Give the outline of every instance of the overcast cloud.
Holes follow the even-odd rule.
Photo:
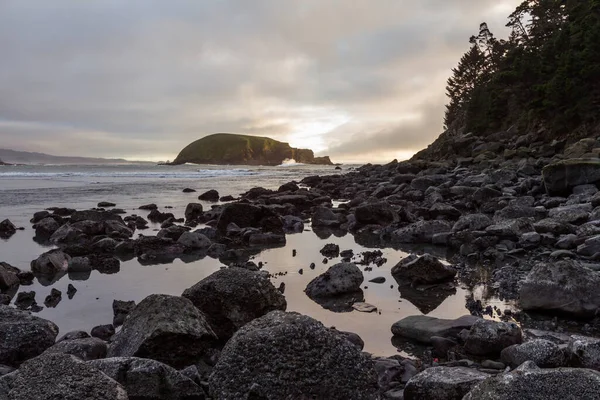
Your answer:
[[[427,145],[441,133],[445,96],[445,82],[482,21],[487,21],[497,36],[504,36],[506,17],[521,0],[216,0],[212,1],[188,0],[0,0],[0,148],[73,155],[142,159],[171,159],[189,142],[218,131],[268,136],[330,155],[334,161],[388,161],[396,157],[404,159]]]

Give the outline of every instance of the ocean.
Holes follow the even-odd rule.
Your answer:
[[[257,185],[272,190],[291,180],[299,181],[306,176],[349,172],[350,165],[340,171],[331,166],[289,164],[276,167],[224,166],[200,166],[196,165],[164,166],[146,163],[117,165],[77,165],[11,166],[0,167],[0,221],[8,217],[16,226],[25,228],[8,239],[0,239],[0,260],[24,270],[29,270],[31,261],[52,248],[33,242],[34,231],[29,221],[35,212],[51,207],[68,207],[80,210],[93,208],[101,201],[111,201],[128,213],[145,217],[149,213],[137,209],[142,204],[156,203],[162,212],[166,207],[178,217],[182,217],[186,204],[200,201],[207,210],[212,204],[197,200],[199,193],[215,188],[221,196],[228,195],[236,196]],[[365,280],[363,284],[366,302],[377,306],[378,313],[349,312],[337,313],[324,309],[305,295],[304,289],[309,282],[340,259],[334,259],[325,264],[319,250],[327,243],[337,243],[341,250],[352,249],[357,254],[368,249],[356,243],[352,235],[318,237],[307,223],[304,232],[287,236],[287,246],[263,251],[251,261],[264,263],[263,269],[275,275],[272,280],[276,287],[285,281],[288,311],[295,311],[314,317],[327,326],[359,334],[365,342],[365,351],[384,356],[394,355],[399,351],[392,341],[391,324],[407,316],[426,313],[432,317],[455,318],[468,313],[464,302],[469,295],[504,309],[513,306],[487,296],[484,286],[467,287],[463,285],[423,304],[426,295],[400,293],[389,270],[408,253],[393,249],[381,249],[387,262],[364,272]],[[37,315],[58,324],[61,334],[74,330],[90,330],[93,326],[112,323],[112,303],[114,299],[139,301],[153,293],[180,295],[184,290],[223,266],[218,260],[207,257],[191,262],[176,260],[170,264],[142,265],[135,259],[122,262],[118,273],[104,275],[94,270],[86,280],[71,281],[68,275],[46,287],[36,280],[32,286],[20,286],[19,291],[36,291],[36,302],[41,306],[53,287],[63,292],[62,301],[54,308],[44,307]],[[66,292],[69,282],[78,290],[73,299],[67,299]],[[150,229],[141,232],[145,235],[156,234],[160,226],[150,223]],[[382,284],[369,283],[374,277],[383,277],[387,280]],[[196,193],[182,193],[183,188],[196,189]],[[317,264],[314,270],[308,267],[312,263]]]

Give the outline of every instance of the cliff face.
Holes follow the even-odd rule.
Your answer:
[[[265,137],[261,137],[233,134],[220,133],[207,136],[188,145],[180,152],[172,164],[176,165],[186,163],[228,165],[280,165],[285,159],[294,159],[297,163],[328,165],[333,165],[329,157],[315,157],[312,150],[292,148],[289,144]]]

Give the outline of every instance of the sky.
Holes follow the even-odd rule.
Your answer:
[[[186,144],[212,133],[227,132],[271,137],[296,147],[313,149],[319,155],[329,155],[334,162],[386,162],[395,158],[404,160],[430,143],[442,132],[446,81],[469,45],[468,40],[485,20],[497,37],[506,37],[505,21],[521,0],[98,0],[0,0],[0,148],[73,156],[120,157],[135,160],[172,160]]]

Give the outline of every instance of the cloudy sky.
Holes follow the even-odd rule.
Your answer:
[[[231,132],[273,137],[297,147],[307,147],[341,162],[389,161],[394,158],[406,158],[427,145],[441,133],[445,100],[445,82],[482,21],[487,21],[496,36],[504,36],[506,17],[521,0],[84,0],[0,0],[0,147],[62,155],[75,155],[152,160],[172,159],[189,142],[215,132]]]

